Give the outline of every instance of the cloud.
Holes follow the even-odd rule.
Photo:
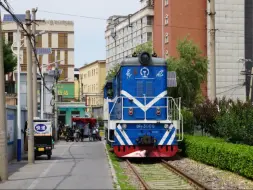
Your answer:
[[[140,8],[140,4],[139,0],[70,0],[72,1],[64,0],[21,0],[11,0],[8,1],[14,10],[15,14],[23,14],[26,10],[38,7],[38,11],[37,16],[38,19],[66,20],[70,20],[74,21],[75,25],[75,66],[80,67],[86,62],[91,62],[95,60],[101,59],[105,59],[106,52],[105,51],[105,44],[104,33],[106,25],[106,20],[91,19],[82,17],[56,14],[52,14],[44,12],[39,12],[42,10],[59,13],[63,13],[75,15],[80,15],[92,17],[96,17],[106,19],[113,15],[125,15],[130,14],[136,12]]]

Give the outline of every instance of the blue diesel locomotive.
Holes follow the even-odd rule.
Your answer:
[[[146,52],[133,55],[133,57],[124,59],[121,63],[120,69],[112,81],[107,81],[104,88],[104,104],[105,134],[107,141],[113,148],[115,154],[119,157],[172,157],[177,153],[178,149],[177,142],[183,138],[183,134],[182,117],[180,111],[180,98],[176,99],[167,96],[167,91],[168,87],[172,87],[176,81],[175,72],[167,72],[167,65],[165,59],[159,58]],[[178,133],[178,138],[175,137]]]

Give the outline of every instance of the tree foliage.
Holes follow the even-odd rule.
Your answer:
[[[138,54],[144,51],[149,53],[150,54],[154,53],[153,52],[153,45],[152,41],[149,41],[143,44],[141,44],[137,46],[136,45],[135,52]]]
[[[183,106],[191,108],[196,102],[199,98],[201,93],[201,84],[206,80],[207,72],[207,66],[208,62],[207,58],[201,55],[202,53],[198,46],[191,41],[186,38],[178,42],[177,49],[179,56],[178,58],[172,57],[168,59],[168,71],[175,71],[177,75],[177,87],[173,88],[169,88],[169,95],[173,97],[181,97]]]
[[[196,124],[201,126],[203,131],[211,135],[211,136],[223,138],[230,142],[236,143],[240,143],[244,144],[253,145],[253,125],[252,127],[253,119],[253,110],[252,106],[250,102],[242,102],[238,100],[236,101],[223,97],[222,99],[213,101],[207,100],[203,103],[195,106],[193,110],[193,114]]]
[[[14,71],[17,65],[17,59],[13,54],[13,53],[11,49],[11,44],[7,44],[3,42],[3,48],[4,64],[4,73],[7,74]]]
[[[138,54],[144,51],[148,52],[148,53],[152,54],[153,50],[153,46],[152,41],[149,41],[143,44],[141,44],[137,46],[136,47],[134,51],[134,52]],[[117,73],[120,67],[120,63],[116,63],[118,64],[113,65],[107,73],[106,80],[107,81],[113,79],[114,77]]]
[[[112,80],[114,77],[114,75],[115,77],[120,67],[120,66],[119,62],[118,64],[113,65],[107,73],[106,80],[107,81]]]

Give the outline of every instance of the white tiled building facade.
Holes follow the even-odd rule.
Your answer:
[[[218,98],[225,96],[228,98],[239,99],[244,101],[246,98],[246,93],[245,86],[241,85],[245,82],[245,77],[239,73],[245,69],[244,64],[238,61],[241,58],[245,58],[245,23],[244,25],[245,17],[245,8],[244,0],[216,0],[215,3],[216,14],[215,17],[216,39],[216,93]],[[208,74],[208,95],[210,98],[210,90],[211,86],[210,79],[210,74]],[[209,30],[207,30],[208,41],[210,43],[210,35]],[[208,17],[208,28],[210,30],[210,18]],[[210,56],[210,46],[208,42],[208,54]],[[210,4],[208,3],[208,9]],[[210,67],[209,70],[210,73]]]
[[[107,21],[107,27],[105,32],[106,46],[106,70],[108,71],[114,64],[118,64],[124,57],[131,56],[136,46],[148,41],[152,41],[152,34],[153,16],[154,12],[153,11],[153,7],[149,6],[146,6],[137,12],[129,16],[111,16]]]
[[[60,68],[63,72],[60,79],[64,79],[68,78],[69,83],[74,81],[74,23],[71,21],[67,21],[47,20],[44,23],[39,21],[36,27],[36,33],[43,31],[45,31],[45,33],[41,35],[37,36],[37,47],[46,48],[52,48],[52,53],[54,54],[48,55],[38,56],[40,62],[44,64],[51,63],[55,61],[55,56],[57,56],[57,60],[64,60],[60,64]],[[15,22],[3,21],[3,34],[6,41],[13,42],[15,48],[16,46],[16,34],[17,27]],[[20,54],[21,54],[20,58],[21,70],[26,71],[27,58],[25,48],[26,50],[26,40],[20,42],[25,44],[21,49]],[[25,39],[24,32],[21,32],[20,37]],[[45,66],[44,70],[48,69]],[[14,50],[16,51],[16,47]],[[55,67],[51,68],[52,69]]]

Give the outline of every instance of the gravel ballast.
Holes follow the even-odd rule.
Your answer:
[[[250,180],[240,176],[231,172],[225,171],[197,162],[188,158],[182,158],[179,160],[167,161],[171,164],[183,172],[189,175],[193,178],[204,184],[212,189],[253,189],[253,181]]]

